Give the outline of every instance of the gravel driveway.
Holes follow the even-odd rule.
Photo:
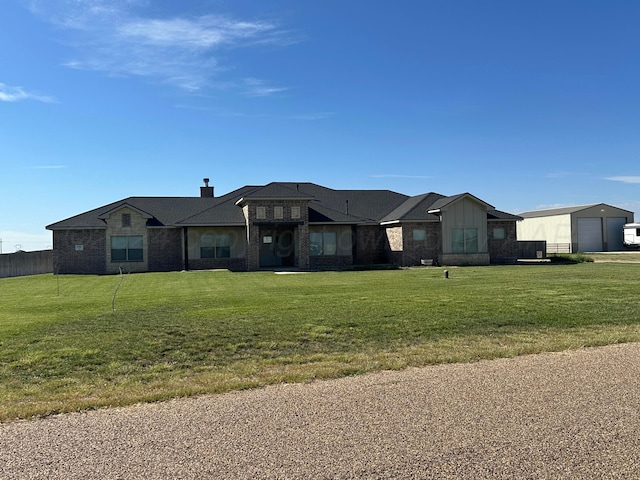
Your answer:
[[[548,479],[640,478],[640,343],[466,364],[443,365],[298,385],[280,385],[256,390],[119,409],[94,411],[0,425],[0,479],[233,479],[256,478],[289,479],[487,478]]]

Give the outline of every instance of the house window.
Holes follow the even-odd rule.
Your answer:
[[[309,234],[310,244],[310,256],[337,255],[337,234],[334,232],[313,232]]]
[[[457,254],[469,254],[478,253],[478,237],[477,228],[454,228],[452,231],[452,253]]]
[[[200,251],[200,258],[230,258],[230,234],[203,234],[200,239],[201,246]]]
[[[294,219],[298,219],[301,217],[301,213],[300,206],[292,206],[291,209],[291,218]]]
[[[266,219],[266,207],[262,206],[258,206],[257,208],[256,206],[256,218],[259,219]]]
[[[123,213],[125,214],[122,214],[122,227],[125,228],[130,228],[131,226],[131,214],[127,213]]]
[[[493,239],[496,240],[503,240],[506,238],[505,229],[504,227],[497,227],[493,228]]]
[[[274,209],[274,218],[277,219],[283,219],[284,216],[283,211],[283,207],[281,206],[275,206]]]
[[[413,232],[413,240],[416,241],[425,241],[426,239],[426,229],[414,229]]]
[[[111,236],[111,262],[139,262],[143,261],[143,236]]]

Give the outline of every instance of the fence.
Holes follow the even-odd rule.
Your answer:
[[[541,259],[546,258],[547,248],[547,244],[545,240],[541,241],[518,241],[518,259]]]
[[[42,250],[40,251],[27,252],[21,251],[14,253],[0,255],[0,278],[13,277],[49,273],[53,273],[53,250]]]
[[[568,253],[572,253],[571,250],[571,243],[548,243],[547,246],[547,254]]]

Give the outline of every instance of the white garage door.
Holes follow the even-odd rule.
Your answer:
[[[578,250],[582,252],[599,252],[603,250],[602,227],[602,218],[578,218]]]
[[[620,251],[624,250],[623,241],[623,226],[626,222],[626,217],[613,217],[611,218],[607,218],[606,222],[607,228],[607,243],[608,251]]]

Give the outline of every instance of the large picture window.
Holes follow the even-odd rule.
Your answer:
[[[477,228],[454,228],[452,231],[452,253],[457,254],[467,254],[478,253],[478,235]]]
[[[200,239],[201,246],[200,251],[200,258],[230,258],[230,245],[231,243],[229,234],[203,234]]]
[[[310,256],[337,255],[337,234],[334,232],[313,232],[309,234],[310,244]]]
[[[143,262],[143,236],[111,236],[111,262]]]

